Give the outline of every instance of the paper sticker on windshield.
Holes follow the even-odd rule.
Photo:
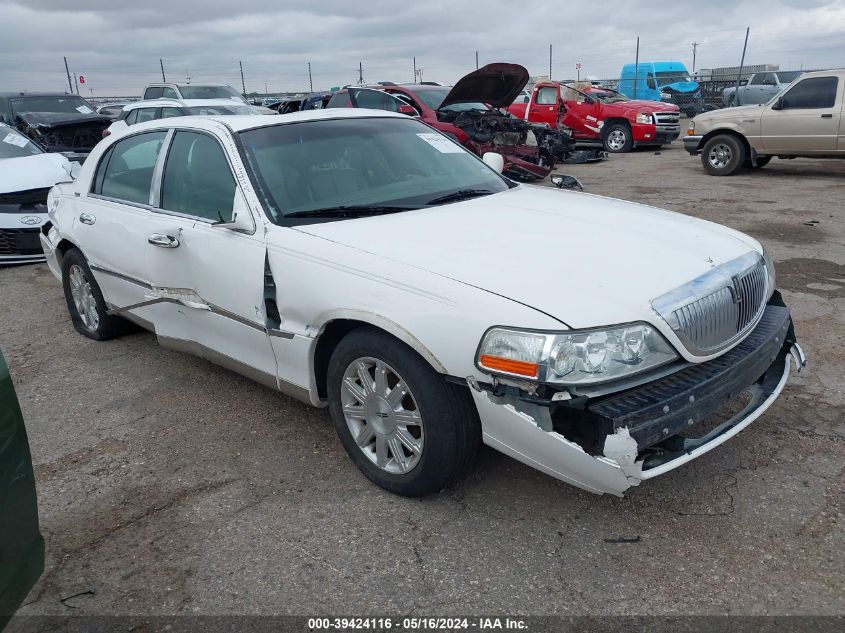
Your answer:
[[[85,105],[80,106],[75,108],[78,112],[85,114],[93,113],[93,110],[89,107]]]
[[[3,142],[8,144],[13,145],[20,147],[25,147],[29,141],[24,137],[14,133],[8,133],[3,140]]]
[[[462,153],[463,149],[458,145],[440,134],[434,133],[418,133],[417,136],[436,149],[441,153]]]

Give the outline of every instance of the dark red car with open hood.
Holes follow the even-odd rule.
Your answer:
[[[562,140],[557,131],[516,118],[503,109],[510,105],[527,83],[529,76],[525,68],[516,64],[497,63],[487,65],[461,78],[453,87],[422,84],[381,84],[370,88],[393,95],[403,103],[412,106],[415,113],[420,119],[480,156],[487,152],[501,153],[505,159],[504,174],[522,180],[535,180],[545,178],[554,167],[556,147]],[[334,94],[327,107],[377,107],[381,109],[395,108],[370,105],[367,99],[355,100],[355,91],[362,89],[350,87]]]

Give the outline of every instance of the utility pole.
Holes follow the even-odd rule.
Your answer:
[[[79,95],[79,91],[78,84],[77,75],[75,72],[73,75],[74,79],[75,91],[77,95]]]
[[[416,59],[414,55],[413,60],[413,69],[414,83],[417,83],[417,76]]]
[[[265,90],[265,97],[269,96],[268,95],[268,86],[266,81],[264,82]]]
[[[312,63],[308,62],[308,66],[309,84],[310,92],[313,92],[313,82],[312,75],[311,64]]]
[[[744,61],[746,53],[747,45],[750,29],[750,27],[747,27],[743,49],[739,71],[737,77],[735,92],[735,102],[737,106],[741,105],[739,86],[740,87],[741,76],[743,71]]]
[[[549,79],[551,82],[552,78],[552,62],[553,56],[552,44],[550,44],[549,49]]]
[[[62,59],[64,59],[64,63],[66,71],[68,82],[70,92],[73,93],[73,86],[71,83],[70,73],[69,70],[66,56]]]
[[[162,79],[163,82],[166,82],[166,78],[164,69],[163,65],[163,61],[160,57],[160,64]]]
[[[638,35],[636,44],[635,67],[634,79],[633,94],[633,99],[636,100],[637,98],[638,69],[639,51],[640,39]]]
[[[246,95],[246,92],[244,79],[242,62],[240,60],[239,62],[240,74],[242,82],[242,86],[243,94]]]
[[[695,73],[696,63],[696,54],[698,43],[696,42],[692,42],[693,54],[692,73]]]
[[[479,62],[478,51],[475,52],[475,58],[476,68],[478,71],[479,66]]]
[[[358,84],[363,86],[364,82],[363,77],[362,62],[359,62],[359,67],[358,72],[359,70],[359,75]]]

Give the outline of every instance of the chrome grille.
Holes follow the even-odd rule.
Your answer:
[[[654,300],[651,305],[667,322],[691,354],[701,356],[713,354],[725,348],[740,338],[753,328],[763,311],[767,297],[767,273],[762,257],[756,253],[749,254],[715,268],[685,285]]]
[[[678,112],[658,112],[654,114],[656,126],[662,129],[671,130],[680,129],[680,116]]]

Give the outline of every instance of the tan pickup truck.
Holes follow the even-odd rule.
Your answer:
[[[845,158],[845,108],[843,104],[845,92],[845,69],[807,73],[765,104],[727,108],[700,114],[690,121],[687,133],[683,140],[685,149],[692,155],[700,155],[705,170],[712,175],[730,175],[742,168],[757,168],[765,166],[773,157],[785,159],[799,157],[830,158]]]

